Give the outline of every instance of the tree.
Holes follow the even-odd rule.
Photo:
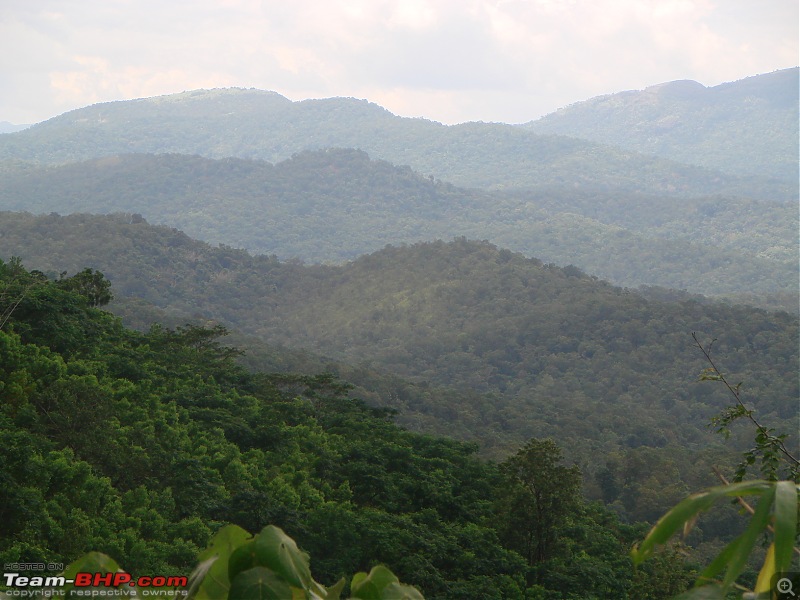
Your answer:
[[[558,550],[558,528],[566,517],[580,504],[581,472],[576,465],[568,467],[560,464],[562,457],[561,448],[550,438],[544,440],[532,439],[516,454],[502,463],[500,469],[504,481],[497,509],[500,521],[499,530],[501,538],[508,547],[517,551],[533,566],[553,558]]]
[[[64,289],[75,292],[86,298],[88,305],[94,308],[107,305],[113,299],[113,295],[111,291],[111,284],[105,277],[102,272],[94,270],[89,267],[71,277],[65,278],[63,272],[57,284]]]

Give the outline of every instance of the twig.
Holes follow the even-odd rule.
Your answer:
[[[800,465],[800,461],[791,454],[780,439],[770,435],[768,430],[758,422],[752,414],[752,411],[748,410],[742,401],[736,388],[730,385],[716,365],[711,357],[710,352],[699,342],[696,332],[692,332],[692,337],[696,345],[701,351],[712,368],[713,372],[724,384],[734,397],[737,403],[744,411],[744,413],[765,437],[775,441],[781,452],[791,461],[796,465]]]
[[[3,320],[0,323],[0,330],[1,330],[13,313],[19,304],[20,304],[34,284],[32,283],[26,286],[21,295],[17,300],[15,304],[8,309],[3,316]]]

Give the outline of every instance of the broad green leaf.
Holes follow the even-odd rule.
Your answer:
[[[199,560],[202,561],[217,555],[220,560],[226,561],[232,552],[246,541],[252,539],[252,535],[242,528],[236,525],[229,524],[221,528],[217,532],[212,538],[207,547],[199,556]]]
[[[420,592],[411,586],[401,584],[398,579],[387,567],[377,566],[372,569],[368,575],[362,572],[355,575],[351,583],[351,596],[360,600],[422,600],[423,597]]]
[[[409,585],[402,584],[397,581],[386,586],[381,592],[380,596],[381,600],[424,600],[424,598],[420,592],[415,588]]]
[[[776,483],[774,514],[774,523],[775,569],[778,573],[791,570],[793,548],[797,530],[798,492],[797,485],[791,481],[780,481]]]
[[[249,541],[235,549],[229,557],[227,575],[228,581],[233,581],[239,573],[248,570],[257,566],[265,566],[264,562],[259,560],[256,554],[256,545],[255,540]]]
[[[255,540],[255,552],[260,565],[266,566],[282,577],[292,585],[308,591],[313,581],[309,565],[309,556],[300,550],[293,539],[287,535],[284,531],[277,527],[271,525],[264,528]]]
[[[187,600],[193,600],[196,596],[207,574],[219,557],[215,555],[204,561],[199,562],[198,564],[189,576],[187,587]]]
[[[342,577],[336,584],[328,588],[315,581],[313,581],[302,597],[303,600],[339,600],[342,592],[346,584],[346,580]]]
[[[288,600],[294,597],[292,587],[282,578],[269,569],[264,567],[258,566],[240,573],[233,579],[227,598],[229,600]]]
[[[397,577],[388,569],[382,566],[375,566],[368,574],[361,572],[354,575],[351,584],[351,593],[354,598],[358,598],[362,600],[379,600],[381,596],[381,591],[388,585],[399,581]]]
[[[312,592],[316,594],[321,598],[328,600],[339,600],[342,592],[346,584],[345,578],[341,578],[336,584],[326,589],[318,584],[315,586],[322,589],[312,589]]]
[[[368,575],[364,572],[358,572],[352,577],[351,584],[351,593],[354,593],[354,590],[358,589],[366,579]]]
[[[230,557],[234,551],[252,537],[247,531],[235,525],[225,525],[213,537],[208,546],[199,556],[199,563],[195,570],[190,577],[189,585],[190,591],[189,599],[202,600],[218,600],[226,596],[230,587],[230,581],[228,577],[228,565]]]

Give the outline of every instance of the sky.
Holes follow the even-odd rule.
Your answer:
[[[0,0],[0,121],[31,124],[93,103],[155,96],[202,88],[243,87],[275,91],[293,100],[339,96],[368,99],[401,116],[422,117],[449,124],[468,121],[521,123],[590,97],[681,79],[692,79],[708,86],[798,65],[798,0]]]

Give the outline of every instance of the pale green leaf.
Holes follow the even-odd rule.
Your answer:
[[[797,530],[798,492],[797,485],[791,481],[780,481],[776,483],[774,517],[775,570],[779,572],[790,571],[791,567],[793,548]]]
[[[775,566],[775,545],[774,543],[770,545],[766,554],[764,562],[759,573],[754,591],[757,594],[766,594],[770,592],[772,585],[772,578],[776,571]]]

